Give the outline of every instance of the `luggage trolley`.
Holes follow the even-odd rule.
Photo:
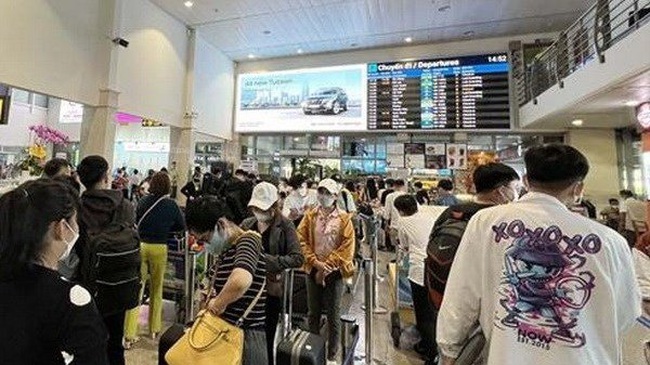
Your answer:
[[[192,319],[195,311],[194,306],[195,293],[200,282],[198,278],[205,274],[206,260],[206,255],[204,251],[195,252],[192,248],[193,244],[192,239],[187,233],[176,233],[168,240],[168,256],[167,267],[164,279],[163,288],[163,298],[174,301],[176,305],[176,319],[177,323],[184,323],[188,320]]]

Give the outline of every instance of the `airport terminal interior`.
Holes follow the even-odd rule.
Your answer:
[[[499,265],[513,289],[513,313],[528,320],[512,338],[526,343],[521,360],[548,353],[554,364],[650,365],[650,232],[645,242],[650,198],[650,0],[0,0],[3,30],[0,34],[0,217],[0,225],[7,224],[4,207],[18,189],[29,201],[33,182],[65,172],[82,196],[76,222],[59,234],[67,245],[71,231],[82,238],[60,258],[78,253],[81,267],[89,254],[79,243],[95,242],[83,216],[86,195],[99,185],[87,186],[88,156],[99,156],[107,163],[105,189],[123,193],[138,240],[137,301],[117,322],[122,363],[111,358],[110,365],[225,364],[216,350],[208,362],[172,359],[179,345],[216,306],[226,319],[229,309],[241,315],[247,307],[234,299],[221,307],[210,300],[208,313],[202,310],[206,287],[230,280],[243,269],[252,280],[239,295],[244,302],[264,293],[267,315],[273,302],[275,322],[260,321],[261,331],[247,328],[259,313],[254,309],[244,322],[244,359],[231,363],[266,365],[247,354],[260,342],[267,364],[306,364],[469,365],[473,362],[446,362],[447,348],[437,346],[435,323],[444,324],[451,298],[435,306],[430,281],[432,227],[448,202],[479,202],[476,170],[497,164],[517,173],[515,199],[529,187],[530,157],[550,146],[571,146],[589,161],[589,173],[576,179],[582,198],[568,204],[569,211],[595,231],[581,232],[579,252],[591,252],[587,235],[607,229],[608,242],[626,242],[624,256],[638,279],[628,290],[642,293],[643,311],[625,331],[583,323],[579,312],[589,310],[601,287],[583,273],[545,273],[558,297],[525,299],[548,285],[517,273],[519,260],[507,259]],[[211,249],[223,230],[239,230],[248,220],[265,251],[271,241],[293,237],[301,260],[291,267],[287,255],[255,266],[242,260]],[[381,195],[388,190],[413,194],[420,212],[432,212],[418,250],[404,247],[400,193]],[[237,217],[200,231],[209,207],[198,204],[214,194]],[[164,203],[180,216],[155,245],[147,222]],[[92,290],[59,270],[71,286],[70,299],[77,307],[100,304],[96,285]],[[488,337],[478,364],[506,364],[494,353],[510,353],[509,342]],[[321,261],[321,249],[339,238],[350,239],[350,260]],[[583,351],[594,346],[608,349],[611,359],[592,353],[579,363],[552,352]],[[261,211],[278,208],[268,216],[292,229],[269,238]],[[96,364],[61,348],[61,360],[50,364]],[[6,263],[11,231],[0,226],[0,262]],[[412,278],[417,254],[426,265],[419,284]],[[323,215],[329,194],[335,196],[335,217]],[[599,346],[592,342],[610,335],[616,343]],[[163,350],[162,345],[177,328],[182,332]],[[254,279],[263,266],[278,272]],[[606,307],[632,314],[637,308],[619,308],[613,303]],[[1,350],[0,364],[34,364],[7,360]],[[110,345],[115,332],[104,315]],[[199,352],[190,337],[185,353]],[[0,267],[0,294],[8,279]],[[249,338],[249,332],[265,334],[262,342]],[[570,245],[561,257],[574,263]],[[233,276],[219,276],[219,269],[229,266]],[[579,245],[565,235],[557,244]],[[158,267],[150,262],[161,247]],[[269,339],[269,327],[278,324],[274,338]],[[439,337],[455,331],[437,328]],[[159,192],[163,174],[168,190]],[[473,321],[485,326],[477,311]]]

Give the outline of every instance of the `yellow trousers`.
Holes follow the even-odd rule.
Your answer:
[[[141,272],[142,284],[140,294],[140,300],[142,300],[147,279],[150,285],[149,329],[151,333],[161,333],[162,327],[163,282],[167,264],[168,249],[166,244],[152,244],[141,242]],[[140,306],[131,310],[127,311],[125,319],[125,338],[129,340],[135,339],[138,334],[138,319],[140,311]]]

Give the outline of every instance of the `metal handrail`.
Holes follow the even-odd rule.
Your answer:
[[[650,13],[640,17],[640,10],[650,9],[650,0],[598,0],[590,8],[565,30],[561,32],[557,40],[546,49],[537,55],[533,61],[525,68],[523,75],[524,87],[518,90],[517,100],[521,106],[531,101],[535,101],[538,96],[555,85],[564,86],[563,80],[576,71],[595,59],[605,63],[604,52],[634,32],[650,20]]]

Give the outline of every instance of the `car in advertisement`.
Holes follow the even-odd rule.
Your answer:
[[[322,113],[339,115],[340,113],[348,110],[348,97],[343,88],[335,87],[333,88],[324,88],[318,90],[300,104],[305,115]]]

